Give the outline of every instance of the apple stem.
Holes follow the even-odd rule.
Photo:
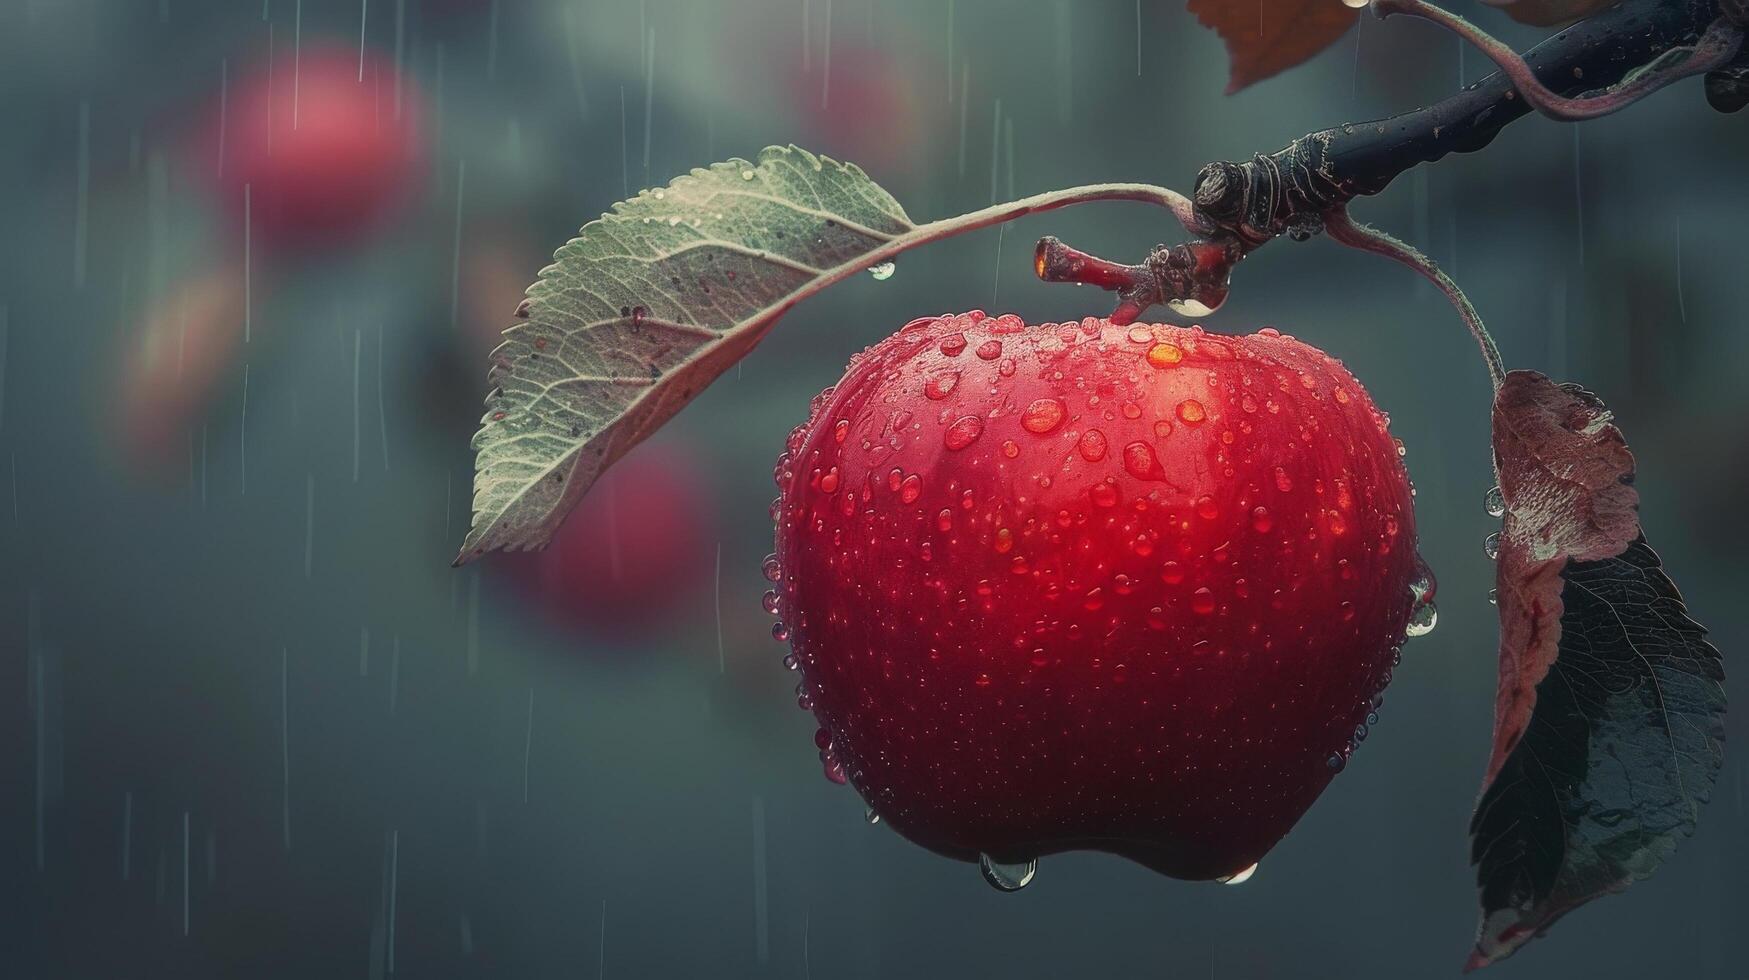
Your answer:
[[[1412,246],[1387,233],[1355,221],[1344,206],[1325,213],[1323,219],[1324,227],[1332,239],[1346,246],[1384,256],[1405,265],[1433,282],[1447,297],[1480,347],[1493,389],[1498,392],[1503,384],[1505,373],[1500,352],[1472,303],[1452,279],[1429,257]]]
[[[1118,326],[1131,324],[1152,305],[1192,302],[1210,313],[1225,300],[1232,268],[1247,251],[1236,239],[1196,240],[1173,246],[1157,245],[1141,264],[1129,265],[1112,262],[1068,246],[1052,235],[1039,240],[1035,252],[1035,272],[1042,281],[1097,286],[1117,294],[1119,301],[1109,318]]]
[[[1583,121],[1613,113],[1681,79],[1717,69],[1731,62],[1741,48],[1744,37],[1743,25],[1732,21],[1734,11],[1722,4],[1723,15],[1713,22],[1694,44],[1673,46],[1598,93],[1567,97],[1544,86],[1526,60],[1510,47],[1458,15],[1423,0],[1372,0],[1372,9],[1380,19],[1402,13],[1437,23],[1479,49],[1500,68],[1526,102],[1544,115],[1560,121]]]

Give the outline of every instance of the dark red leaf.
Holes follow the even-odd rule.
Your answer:
[[[1502,8],[1513,19],[1522,23],[1539,26],[1551,26],[1569,23],[1588,16],[1620,2],[1620,0],[1482,0],[1488,5]]]
[[[1229,94],[1309,60],[1344,35],[1357,20],[1358,10],[1336,0],[1258,0],[1254,3],[1231,0],[1189,0],[1188,8],[1206,26],[1216,30],[1228,47],[1231,63]]]
[[[1493,754],[1470,831],[1481,892],[1482,922],[1468,969],[1485,966],[1509,955],[1568,911],[1650,874],[1694,824],[1716,778],[1722,750],[1723,662],[1687,610],[1639,529],[1633,457],[1605,405],[1592,393],[1527,371],[1514,371],[1496,396],[1493,419],[1495,463],[1507,509],[1497,567],[1501,643]]]

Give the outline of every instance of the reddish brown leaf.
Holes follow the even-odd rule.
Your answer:
[[[1525,729],[1536,701],[1536,689],[1555,660],[1560,632],[1560,572],[1569,560],[1597,560],[1621,553],[1639,532],[1637,491],[1633,488],[1634,460],[1608,410],[1591,393],[1564,387],[1535,372],[1513,371],[1495,398],[1493,417],[1496,468],[1507,505],[1497,569],[1501,638],[1494,747],[1485,778],[1491,783]]]
[[[1633,457],[1601,400],[1576,385],[1557,385],[1534,371],[1509,373],[1493,406],[1495,464],[1507,510],[1498,557],[1497,580],[1501,638],[1494,744],[1483,792],[1471,824],[1472,852],[1481,890],[1482,922],[1468,968],[1482,967],[1509,955],[1570,910],[1649,875],[1682,837],[1691,834],[1720,767],[1724,703],[1722,660],[1686,609],[1638,526]]]
[[[1522,23],[1538,26],[1551,26],[1565,24],[1591,15],[1620,2],[1620,0],[1482,0],[1488,5],[1502,8],[1512,18]]]
[[[1206,26],[1216,30],[1228,47],[1231,63],[1229,94],[1309,60],[1344,35],[1357,20],[1358,10],[1336,0],[1189,0],[1188,8]]]

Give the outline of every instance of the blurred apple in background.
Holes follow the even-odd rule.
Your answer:
[[[915,163],[917,147],[928,142],[947,120],[946,66],[938,58],[924,54],[924,49],[888,44],[875,45],[840,38],[831,45],[829,62],[818,56],[805,65],[790,53],[769,63],[782,71],[776,88],[787,98],[803,130],[797,141],[835,158],[856,163],[872,175],[886,178],[906,171]],[[956,78],[954,98],[959,98]]]
[[[115,417],[121,441],[132,463],[150,469],[183,463],[184,440],[189,420],[205,405],[217,380],[235,363],[243,337],[245,313],[244,277],[240,258],[216,264],[184,279],[145,315],[138,346],[132,346],[123,368]]]
[[[644,444],[610,468],[579,503],[545,551],[501,556],[510,584],[558,624],[603,639],[624,642],[649,641],[681,627],[690,628],[714,621],[712,589],[719,538],[715,513],[717,495],[687,445],[672,438]]]
[[[246,210],[252,242],[271,249],[304,250],[359,244],[391,222],[415,199],[427,166],[427,150],[420,128],[419,96],[410,78],[397,72],[392,62],[349,43],[305,40],[298,54],[281,56],[247,70],[221,99],[202,137],[202,152],[215,194],[241,230]]]

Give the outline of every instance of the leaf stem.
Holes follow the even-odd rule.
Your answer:
[[[1433,282],[1447,297],[1480,347],[1493,389],[1499,391],[1504,381],[1505,373],[1499,350],[1474,307],[1460,288],[1433,260],[1410,245],[1385,232],[1354,221],[1345,205],[1324,214],[1325,229],[1332,239],[1346,246],[1384,256],[1405,265]]]
[[[1191,234],[1204,234],[1211,230],[1197,213],[1193,203],[1187,196],[1164,187],[1138,183],[1107,183],[1078,186],[1039,194],[995,205],[976,211],[919,225],[869,255],[872,265],[915,247],[981,228],[1072,205],[1101,201],[1135,201],[1167,208]]]

